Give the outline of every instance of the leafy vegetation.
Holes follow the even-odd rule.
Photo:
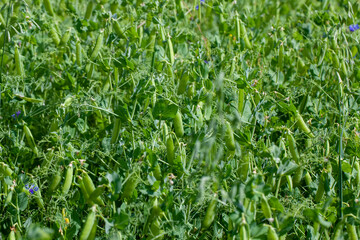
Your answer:
[[[0,45],[1,49],[0,100],[0,239],[270,239],[358,239],[360,222],[359,112],[360,76],[358,45],[360,38],[357,21],[360,16],[360,2],[353,0],[323,1],[247,0],[242,1],[198,0],[191,1],[69,0],[0,0]]]

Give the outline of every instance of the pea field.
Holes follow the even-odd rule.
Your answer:
[[[360,0],[144,0],[0,0],[0,240],[23,240],[78,239],[82,240],[189,239],[263,240],[307,239],[357,240],[360,235],[360,81]]]

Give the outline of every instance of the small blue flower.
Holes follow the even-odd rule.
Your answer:
[[[31,189],[28,191],[32,194],[34,194],[34,190],[32,189]]]
[[[21,113],[21,111],[20,110],[16,112],[17,118]]]
[[[205,4],[205,0],[200,0],[201,6],[204,2]],[[199,9],[199,5],[197,5],[196,8],[197,11]]]
[[[206,60],[203,61],[207,64],[208,64],[210,63]]]
[[[350,31],[353,32],[356,30],[360,29],[359,25],[357,24],[353,25],[350,25],[349,28]]]
[[[14,113],[12,116],[15,121],[16,119],[16,117]]]

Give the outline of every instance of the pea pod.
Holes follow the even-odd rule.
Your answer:
[[[172,42],[170,36],[168,36],[167,43],[168,43],[169,55],[171,65],[174,65],[174,60],[175,62],[174,56],[174,52]]]
[[[189,80],[189,75],[188,73],[184,73],[182,77],[179,81],[177,92],[178,95],[182,95],[185,92],[188,80]]]
[[[261,201],[261,208],[265,217],[266,218],[268,219],[272,218],[272,214],[271,209],[265,196],[263,195],[262,194]]]
[[[240,159],[239,163],[239,167],[238,172],[240,176],[240,180],[244,182],[246,181],[248,174],[249,170],[250,160],[252,156],[252,153],[250,151],[246,150],[245,149],[242,153],[241,159]]]
[[[56,189],[57,189],[61,181],[61,177],[62,179],[60,172],[58,172],[53,176],[52,177],[53,179],[49,187],[47,192],[49,195]]]
[[[78,176],[78,181],[79,187],[81,191],[86,202],[88,202],[90,205],[94,204],[90,201],[89,200],[89,195],[84,184],[83,178],[80,176]]]
[[[341,65],[341,69],[345,77],[349,76],[348,75],[348,73],[345,61],[343,60],[342,59]]]
[[[225,140],[226,146],[230,151],[234,151],[235,149],[235,143],[234,134],[231,126],[229,122],[226,122],[226,127]]]
[[[113,144],[117,141],[118,137],[119,137],[121,128],[120,129],[121,122],[120,118],[115,118],[114,126],[113,128],[112,135],[110,143]]]
[[[160,181],[162,177],[161,168],[159,163],[156,163],[155,168],[154,166],[153,174],[155,178],[159,181]]]
[[[122,30],[118,22],[117,21],[113,21],[112,25],[115,32],[120,38],[126,39],[126,36]]]
[[[293,182],[294,187],[300,186],[299,185],[301,181],[303,176],[303,168],[301,165],[295,172],[292,180]]]
[[[95,211],[94,208],[96,207],[92,207],[92,208],[86,219],[85,223],[82,229],[82,231],[80,235],[80,240],[87,240],[90,235],[92,229],[96,219]]]
[[[248,38],[247,32],[244,24],[241,20],[240,22],[240,28],[242,39],[244,40],[246,48],[251,49],[252,49],[252,46]]]
[[[15,57],[15,63],[16,71],[17,75],[22,76],[24,75],[22,62],[21,59],[21,58],[17,45],[15,45],[15,54],[14,59]]]
[[[299,163],[299,156],[296,145],[296,142],[293,136],[289,131],[287,134],[287,139],[289,147],[290,153],[292,157],[296,163]]]
[[[215,218],[216,214],[216,209],[217,201],[218,200],[215,199],[211,200],[208,206],[206,211],[205,216],[201,224],[201,229],[205,230],[210,227]]]
[[[321,200],[325,190],[324,187],[324,182],[323,178],[325,177],[323,172],[320,176],[318,187],[314,200],[316,202],[320,202],[320,200]]]
[[[8,237],[9,240],[16,240],[16,238],[15,233],[12,229]]]
[[[128,179],[125,184],[123,188],[122,195],[122,199],[126,200],[130,200],[138,184],[138,175],[137,177],[136,173],[133,173]]]
[[[297,122],[298,127],[309,136],[313,138],[314,137],[315,137],[314,135],[306,124],[301,115],[298,111],[297,113],[296,111],[295,118]]]
[[[83,174],[83,181],[86,191],[89,196],[88,200],[92,201],[91,196],[95,190],[96,189],[94,184],[90,176],[84,171]],[[97,197],[95,202],[99,204],[100,205],[104,205],[104,204],[103,200],[99,197]]]
[[[311,177],[309,173],[310,172],[307,172],[304,177],[305,178],[305,182],[308,187],[312,181]]]
[[[172,166],[175,158],[174,145],[173,140],[170,134],[167,138],[166,143],[167,156],[168,164],[169,162],[170,166]]]
[[[332,62],[334,67],[338,69],[340,67],[340,63],[339,59],[337,55],[333,50],[332,53]]]
[[[97,39],[96,44],[92,53],[90,57],[91,60],[95,60],[99,53],[101,48],[102,48],[103,42],[103,36],[104,38],[103,32],[100,32],[100,33]]]
[[[100,198],[101,194],[105,191],[106,187],[106,185],[101,185],[99,186],[90,194],[89,199],[94,202],[100,205],[104,205],[104,203]]]
[[[244,89],[239,89],[238,98],[238,111],[241,116],[243,113],[244,108],[245,104],[245,94]]]
[[[62,188],[62,194],[67,194],[71,186],[73,178],[73,168],[71,163],[69,167],[68,167],[66,172],[64,184]]]
[[[267,240],[277,240],[279,239],[277,234],[275,230],[272,226],[270,226],[268,227]]]
[[[79,66],[81,66],[82,58],[81,48],[81,44],[80,41],[77,41],[76,46],[76,64]]]
[[[184,130],[183,126],[182,117],[180,111],[178,111],[175,116],[174,121],[174,125],[176,136],[180,138],[181,137],[184,135]]]
[[[356,160],[355,159],[354,166],[355,171],[356,169],[355,182],[355,186],[359,186],[360,182],[360,169],[359,162]]]
[[[98,220],[96,219],[92,227],[88,238],[86,239],[89,240],[94,240],[96,236],[96,232],[98,223]]]
[[[63,35],[60,42],[61,45],[64,46],[67,44],[70,38],[71,34],[71,29],[68,29]]]
[[[58,33],[57,33],[55,28],[50,28],[50,35],[55,45],[59,45],[60,43],[60,39]]]
[[[88,20],[89,20],[92,14],[93,9],[94,5],[94,1],[92,0],[90,0],[88,3],[85,14],[85,19]]]
[[[43,1],[45,9],[50,16],[54,16],[55,15],[53,10],[52,5],[50,0],[45,0]]]
[[[355,225],[348,223],[346,225],[347,233],[348,231],[349,240],[358,240],[358,237]]]
[[[6,164],[2,162],[0,162],[0,172],[1,172],[6,176],[11,176],[13,172],[10,167]]]
[[[286,175],[286,179],[288,184],[289,191],[292,192],[293,188],[293,184],[292,179],[290,175]]]
[[[35,154],[36,155],[38,155],[38,150],[35,144],[35,142],[30,130],[25,124],[23,128],[25,135],[25,136],[27,140],[28,144]]]

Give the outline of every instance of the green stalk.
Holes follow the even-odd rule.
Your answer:
[[[341,106],[342,102],[341,102],[343,95],[341,83],[339,80],[338,104],[339,112],[340,113],[339,128],[340,135],[339,152],[339,197],[339,209],[338,216],[339,214],[339,219],[342,220],[343,216],[342,208],[343,198],[343,193],[342,186],[343,188],[342,175],[342,165],[343,149],[342,143],[343,129],[342,123],[343,113]]]

